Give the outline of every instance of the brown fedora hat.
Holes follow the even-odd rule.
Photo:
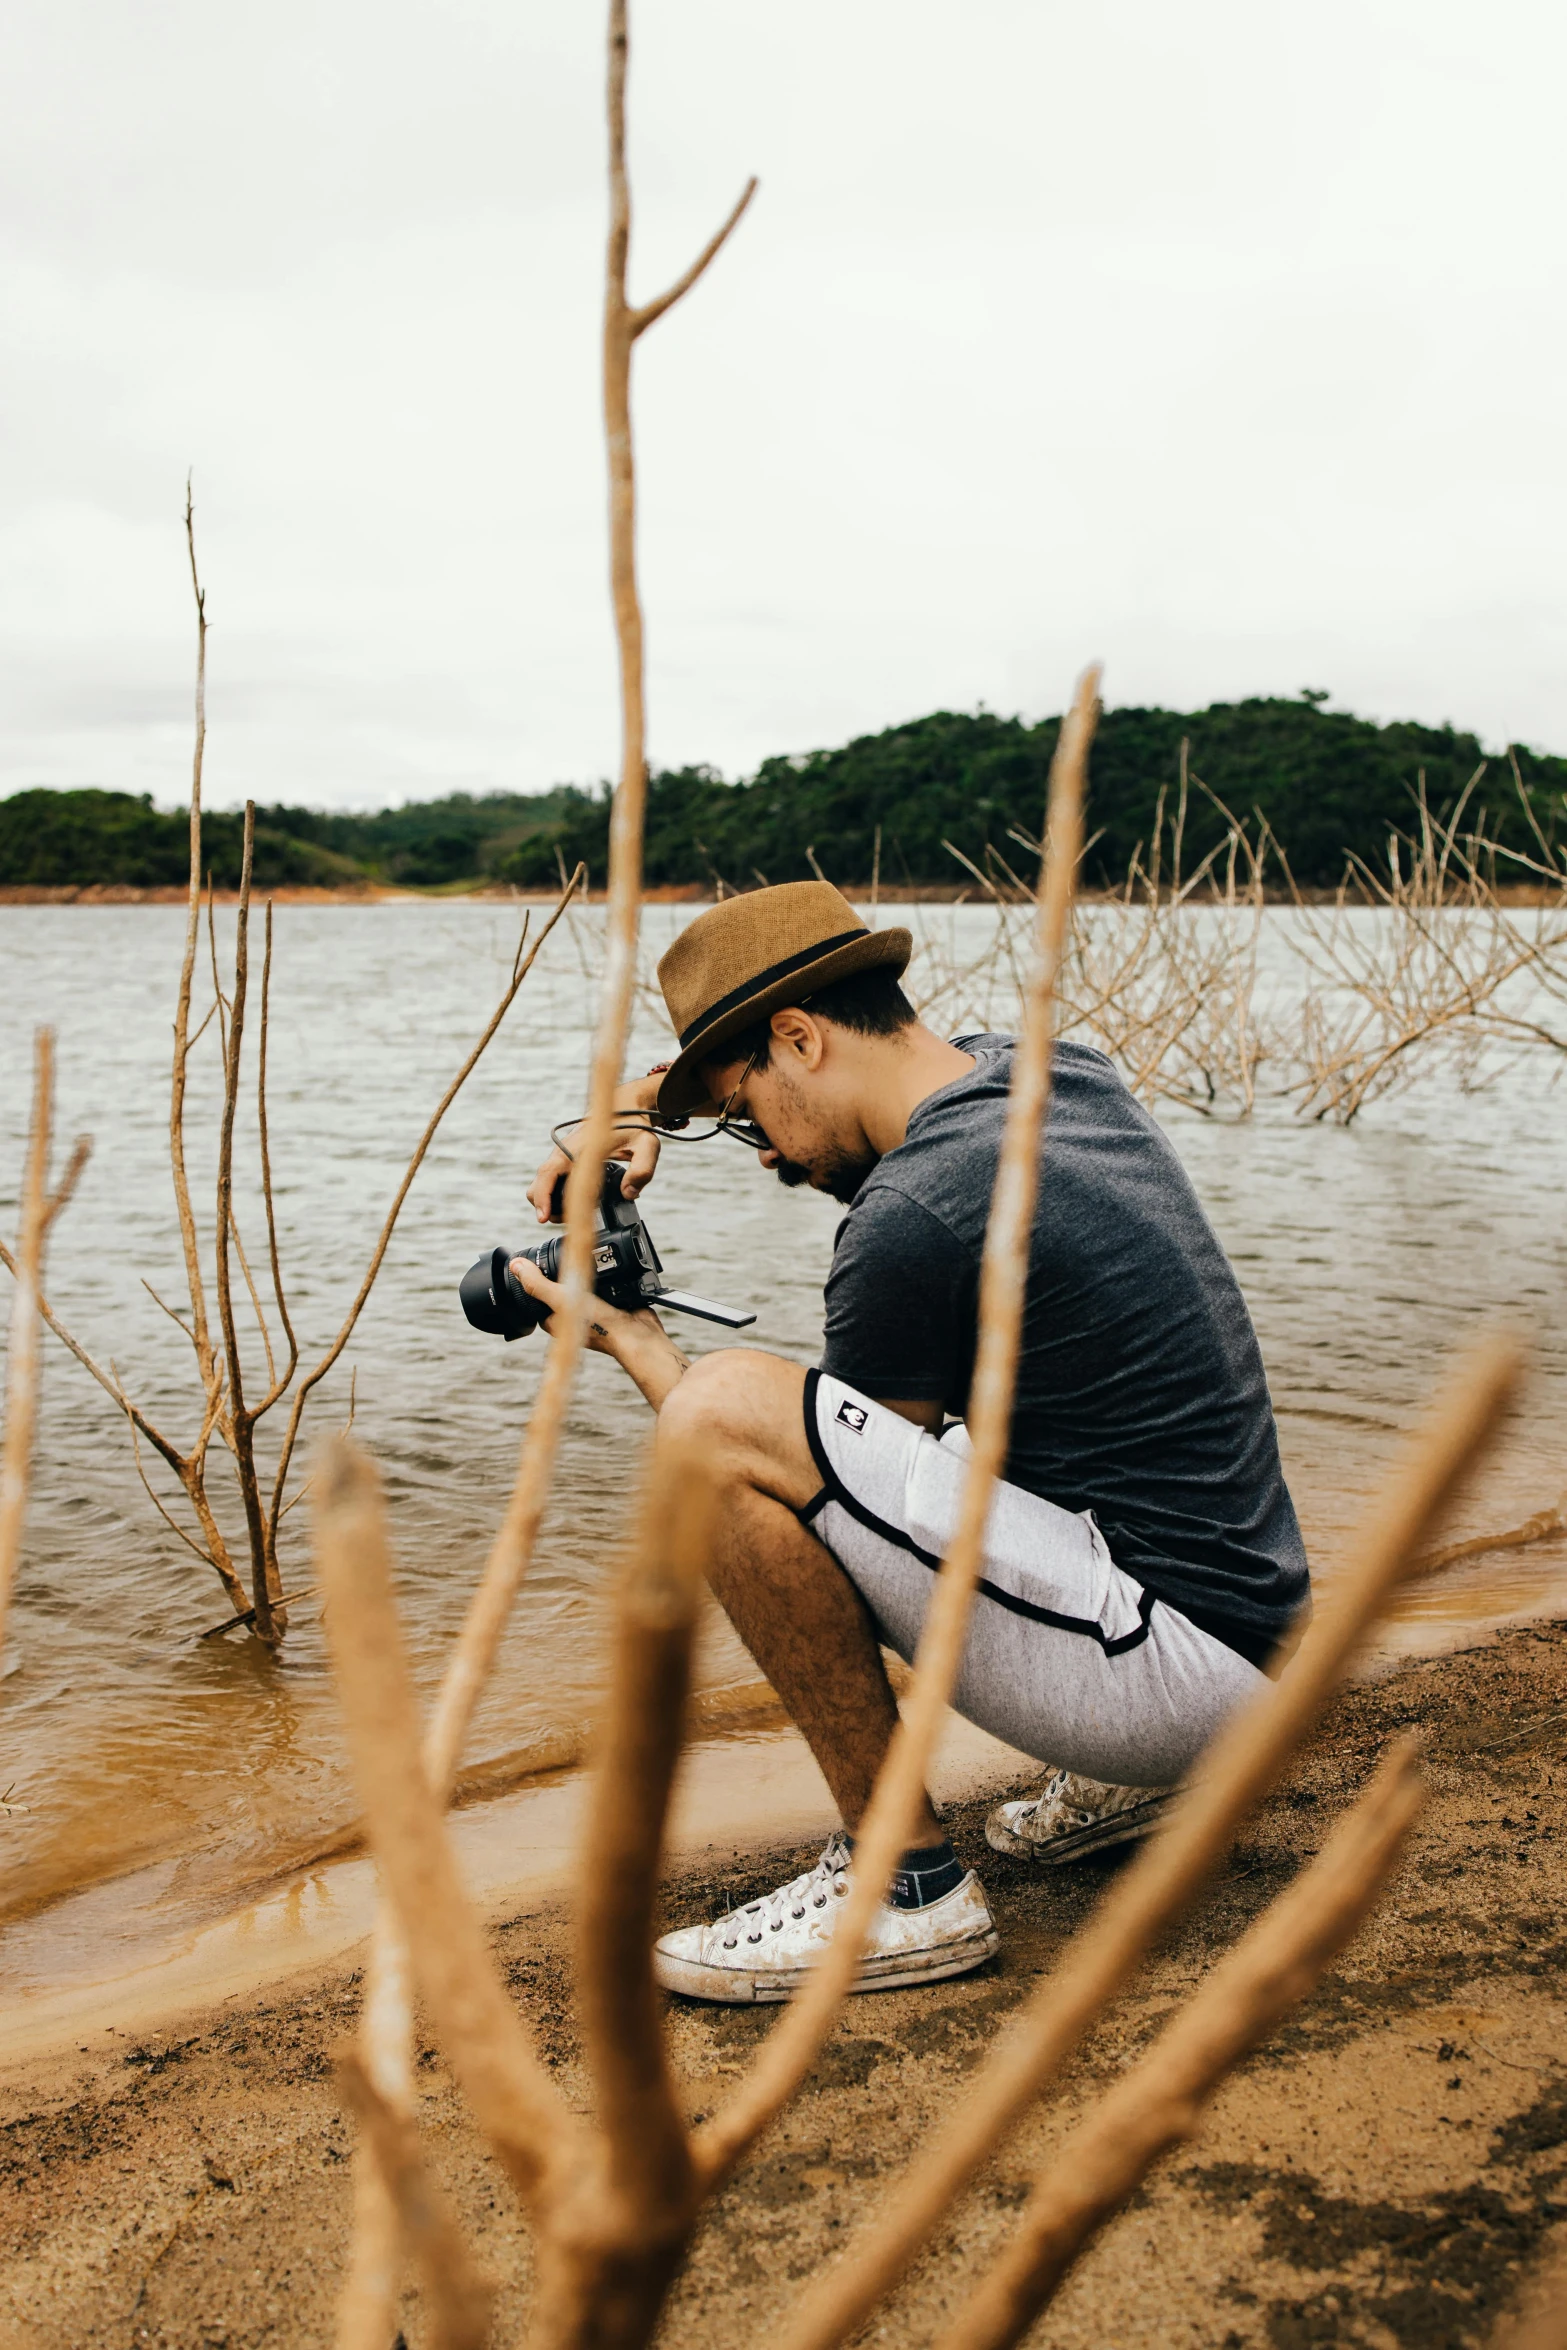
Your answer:
[[[912,939],[908,929],[869,930],[838,890],[823,881],[776,885],[725,900],[690,923],[661,958],[656,973],[681,1050],[659,1088],[658,1111],[667,1117],[686,1116],[708,1099],[698,1066],[742,1028],[853,974],[878,967],[901,973],[911,957]]]

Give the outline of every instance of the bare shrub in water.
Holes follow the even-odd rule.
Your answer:
[[[1472,1084],[1498,1052],[1540,1049],[1567,1056],[1567,859],[1541,832],[1514,762],[1519,801],[1534,835],[1535,853],[1506,851],[1487,835],[1485,813],[1465,830],[1466,805],[1486,770],[1482,764],[1446,822],[1432,816],[1421,776],[1414,832],[1390,836],[1384,868],[1353,858],[1330,909],[1318,909],[1297,899],[1289,937],[1308,976],[1292,1091],[1305,1115],[1348,1122],[1367,1104],[1408,1080],[1418,1064],[1440,1053]],[[1528,905],[1505,900],[1498,862],[1507,881],[1529,872]]]
[[[526,917],[508,982],[494,1013],[424,1127],[385,1217],[362,1280],[335,1338],[313,1367],[299,1376],[300,1351],[288,1308],[278,1245],[267,1113],[269,1001],[273,945],[273,903],[266,904],[257,1034],[256,1107],[269,1280],[280,1334],[276,1352],[262,1298],[240,1236],[234,1204],[234,1142],[250,996],[250,926],[255,803],[246,805],[232,977],[226,990],[219,972],[212,890],[208,887],[206,909],[213,1000],[192,1033],[192,998],[202,931],[201,793],[206,733],[205,705],[207,621],[195,550],[193,508],[188,486],[184,520],[197,619],[197,658],[186,936],[177,992],[169,1112],[169,1147],[188,1302],[188,1316],[170,1307],[144,1284],[191,1344],[201,1402],[199,1424],[190,1439],[171,1438],[128,1393],[112,1361],[107,1371],[61,1323],[40,1294],[37,1306],[53,1332],[126,1414],[137,1470],[152,1502],[178,1539],[218,1576],[236,1614],[217,1631],[247,1625],[269,1646],[282,1640],[288,1621],[278,1557],[279,1532],[300,1425],[310,1395],[338,1362],[371,1292],[408,1191],[440,1123],[499,1027],[554,925],[585,878],[582,871],[563,881],[562,896],[530,947]],[[186,1164],[185,1104],[190,1055],[215,1018],[223,1076],[211,1252],[216,1331]],[[227,1454],[244,1526],[242,1549],[249,1590],[214,1504],[209,1478],[214,1438]],[[181,1524],[147,1478],[142,1439],[176,1478],[196,1524],[194,1534]],[[265,1363],[265,1377],[255,1382],[247,1372],[234,1296],[236,1265],[244,1284]],[[256,1436],[260,1421],[287,1401],[284,1433],[269,1473],[258,1460]],[[23,1282],[20,1261],[0,1243],[0,1260]]]
[[[1149,840],[1136,848],[1120,891],[1093,902],[1075,899],[1058,982],[1058,1034],[1094,1044],[1113,1058],[1140,1099],[1178,1101],[1205,1114],[1222,1109],[1248,1114],[1255,1102],[1259,1069],[1275,1048],[1255,1006],[1258,954],[1266,896],[1267,838],[1253,842],[1245,826],[1197,782],[1226,821],[1225,837],[1188,873],[1184,845],[1191,783],[1183,740],[1174,813],[1161,791]],[[926,916],[909,987],[922,1016],[949,1035],[967,1027],[1011,1029],[1021,1000],[1032,889],[992,843],[979,864],[948,842],[949,851],[974,875],[994,911],[995,929],[976,951],[960,954],[955,920]],[[1011,839],[1037,856],[1039,844],[1014,831]]]
[[[1189,876],[1181,865],[1189,780],[1184,743],[1174,820],[1161,793],[1149,843],[1135,852],[1121,891],[1077,906],[1062,975],[1060,1032],[1104,1049],[1141,1100],[1175,1102],[1205,1114],[1249,1115],[1265,1090],[1310,1117],[1350,1123],[1365,1106],[1441,1064],[1475,1087],[1523,1051],[1567,1056],[1567,856],[1542,831],[1520,779],[1517,794],[1534,843],[1529,851],[1504,848],[1464,816],[1483,766],[1448,818],[1435,817],[1420,784],[1411,833],[1390,835],[1384,867],[1352,858],[1340,888],[1325,908],[1295,889],[1284,850],[1263,825],[1252,831],[1209,793],[1226,822],[1225,836]],[[1018,1004],[1020,935],[1027,920],[1028,888],[993,845],[979,864],[954,850],[990,901],[995,928],[975,949],[958,951],[956,920],[928,916],[911,986],[922,1014],[949,1032],[967,1026],[1011,1028]],[[1286,887],[1273,922],[1297,976],[1292,990],[1277,979],[1265,1001],[1258,988],[1270,857]]]

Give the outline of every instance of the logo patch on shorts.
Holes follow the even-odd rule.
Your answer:
[[[840,1402],[835,1416],[837,1421],[856,1433],[862,1433],[867,1421],[868,1414],[865,1408],[846,1399]]]

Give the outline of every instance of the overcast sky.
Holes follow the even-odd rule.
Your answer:
[[[756,171],[759,198],[707,281],[639,347],[635,380],[653,758],[746,772],[766,753],[823,746],[940,707],[1054,711],[1086,657],[1104,658],[1108,700],[1176,705],[1315,687],[1374,717],[1417,715],[1567,751],[1567,348],[1563,246],[1567,15],[1554,0],[1078,0],[633,0],[634,296],[675,275]],[[277,0],[264,11],[183,0],[12,0],[0,113],[4,430],[0,440],[0,786],[107,784],[174,802],[186,785],[193,628],[179,517],[191,465],[211,621],[210,794],[366,806],[455,789],[532,789],[612,772],[617,750],[596,366],[603,234],[602,11],[579,0]]]

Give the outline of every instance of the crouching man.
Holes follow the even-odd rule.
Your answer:
[[[736,2003],[787,1998],[830,1934],[866,1806],[897,1718],[881,1650],[912,1659],[937,1568],[955,1528],[968,1448],[963,1419],[976,1346],[981,1251],[1001,1143],[1014,1041],[992,1034],[945,1041],[919,1022],[898,984],[912,945],[906,929],[868,931],[835,889],[812,881],[726,900],[689,924],[657,973],[681,1048],[674,1063],[620,1089],[619,1104],[671,1122],[722,1114],[786,1185],[806,1182],[846,1203],[827,1282],[823,1365],[810,1371],[755,1349],[726,1349],[689,1366],[654,1315],[594,1306],[590,1344],[619,1361],[658,1414],[658,1436],[695,1440],[715,1466],[722,1499],[709,1579],[731,1621],[808,1742],[844,1820],[813,1870],[743,1910],[668,1934],[656,1948],[659,1980],[681,1993]],[[1008,1856],[1056,1862],[1145,1835],[1218,1727],[1249,1696],[1309,1592],[1257,1342],[1235,1277],[1172,1148],[1099,1052],[1066,1042],[1056,1048],[1006,1475],[992,1506],[983,1571],[953,1703],[966,1718],[1050,1766],[1042,1785],[990,1813],[987,1841]],[[867,1949],[859,1989],[931,1982],[981,1965],[999,1943],[978,1877],[962,1868],[929,1801]],[[652,1177],[658,1141],[647,1132],[622,1141],[632,1196]],[[545,1222],[566,1162],[553,1154],[529,1195]],[[513,1268],[540,1302],[559,1305],[561,1292],[523,1258]]]

